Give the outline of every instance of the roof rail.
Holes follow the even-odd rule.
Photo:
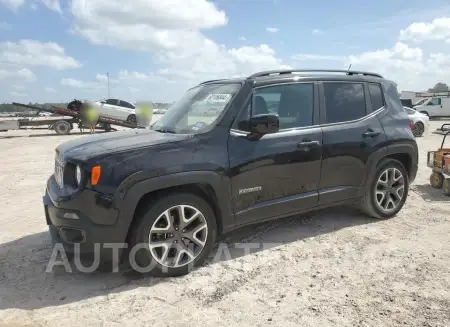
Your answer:
[[[325,70],[319,69],[287,69],[283,70],[273,70],[256,73],[248,77],[247,79],[251,79],[259,77],[263,77],[275,74],[282,75],[286,74],[299,73],[317,72],[328,73],[344,73],[347,75],[358,75],[371,76],[380,78],[384,78],[380,75],[375,73],[361,71],[347,70],[329,70],[323,69]]]
[[[201,85],[212,82],[221,81],[225,79],[215,79],[213,80],[208,80],[200,83],[199,85]]]

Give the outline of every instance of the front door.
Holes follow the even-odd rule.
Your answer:
[[[425,111],[427,111],[429,115],[429,116],[433,117],[434,116],[448,116],[449,114],[450,113],[446,113],[442,105],[442,103],[441,98],[433,98],[427,103]]]
[[[296,83],[256,88],[253,93],[250,102],[241,119],[245,119],[246,115],[269,113],[278,114],[280,119],[280,132],[266,135],[258,140],[250,139],[247,131],[238,129],[239,117],[230,132],[228,147],[230,165],[231,189],[234,209],[237,225],[292,214],[313,207],[317,204],[318,198],[317,191],[320,179],[322,132],[318,125],[318,117],[315,113],[318,106],[316,86],[312,83]]]

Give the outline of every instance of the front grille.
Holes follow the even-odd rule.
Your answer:
[[[64,165],[60,158],[58,154],[56,154],[55,163],[55,171],[54,175],[56,183],[57,183],[60,188],[63,188],[64,185],[63,180]]]

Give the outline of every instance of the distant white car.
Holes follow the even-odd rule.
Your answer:
[[[413,134],[415,137],[419,137],[423,135],[427,130],[428,132],[429,122],[429,117],[425,114],[423,114],[411,108],[405,107],[404,108],[404,109],[407,114],[412,122],[414,123]]]
[[[99,101],[94,101],[94,104],[97,110],[99,115],[102,116],[116,119],[125,120],[129,122],[136,122],[136,108],[134,104],[130,102],[123,100],[110,98],[112,99],[108,99]]]

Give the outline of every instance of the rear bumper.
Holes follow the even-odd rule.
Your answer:
[[[43,202],[46,220],[52,240],[53,245],[61,244],[67,253],[73,255],[73,254],[85,257],[99,256],[101,262],[110,261],[113,255],[113,247],[121,248],[125,244],[126,234],[116,222],[118,216],[115,208],[105,208],[105,204],[100,201],[101,194],[86,189],[74,197],[60,196],[53,177],[48,180]]]

